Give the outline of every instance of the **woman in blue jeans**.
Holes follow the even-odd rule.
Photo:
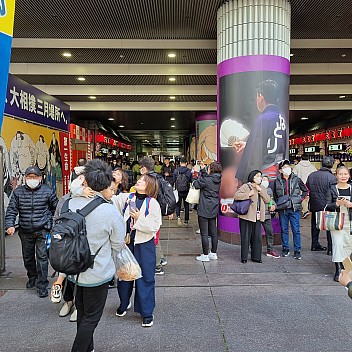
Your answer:
[[[201,177],[193,182],[193,186],[197,189],[200,189],[200,198],[198,208],[198,219],[201,235],[203,253],[199,256],[195,257],[197,261],[208,262],[210,259],[217,260],[217,251],[218,239],[216,227],[216,220],[218,213],[218,196],[220,187],[222,167],[220,163],[216,162],[212,162],[206,170],[204,163],[201,161],[200,168]],[[209,243],[208,236],[211,236],[211,250],[209,254]]]

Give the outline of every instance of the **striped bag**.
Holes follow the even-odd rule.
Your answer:
[[[324,211],[320,211],[316,212],[316,225],[319,230],[334,231],[343,229],[345,217],[345,213],[335,212]]]

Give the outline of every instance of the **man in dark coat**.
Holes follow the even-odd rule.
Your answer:
[[[37,166],[31,166],[26,169],[25,174],[25,185],[17,188],[12,195],[6,212],[5,221],[5,226],[6,232],[10,235],[15,234],[15,221],[18,214],[19,216],[19,234],[22,246],[22,254],[25,267],[27,271],[28,281],[25,287],[30,288],[37,287],[40,298],[48,296],[47,285],[48,287],[48,260],[46,248],[46,235],[51,229],[53,221],[53,217],[58,201],[56,194],[48,185],[42,184],[42,174],[40,170]]]
[[[332,174],[331,169],[334,165],[334,161],[333,157],[329,156],[323,156],[321,169],[312,173],[308,177],[307,182],[307,186],[310,191],[310,196],[309,209],[312,213],[311,220],[311,240],[312,238],[311,247],[311,251],[323,251],[327,249],[327,254],[330,255],[332,254],[332,246],[331,235],[330,231],[327,231],[327,236],[328,248],[322,246],[319,242],[319,236],[320,230],[316,226],[316,212],[324,210],[325,205],[326,207],[327,201],[326,196],[330,188],[330,186],[337,183],[336,177]]]
[[[173,184],[173,177],[174,167],[171,165],[170,160],[169,158],[165,158],[164,161],[164,163],[162,167],[161,172],[167,182],[168,181],[172,186]]]

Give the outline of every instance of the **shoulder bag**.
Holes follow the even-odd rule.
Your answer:
[[[232,205],[230,207],[233,211],[239,215],[245,215],[248,213],[249,209],[250,206],[253,201],[250,199],[247,199],[243,200],[234,200]],[[249,184],[247,184],[251,191],[252,188]]]

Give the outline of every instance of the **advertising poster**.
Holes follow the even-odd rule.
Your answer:
[[[229,207],[233,202],[233,197],[238,188],[244,183],[248,182],[248,175],[253,170],[260,170],[264,173],[268,174],[271,181],[275,179],[278,173],[277,164],[282,160],[288,158],[289,150],[289,113],[288,109],[289,89],[289,61],[279,57],[271,57],[271,61],[257,62],[252,58],[242,57],[232,59],[232,65],[226,67],[226,61],[218,65],[218,107],[219,141],[218,146],[219,158],[223,168],[223,173],[220,194],[220,207],[219,228],[231,232],[236,232],[237,223],[225,221],[224,217],[236,217]],[[279,64],[275,71],[275,62],[280,62],[284,68],[281,73]],[[271,69],[265,70],[266,65]]]
[[[217,160],[217,120],[212,120],[196,120],[197,145],[197,160],[202,160],[207,166],[212,162]],[[217,118],[214,115],[213,118]]]
[[[69,154],[63,146],[66,137],[69,142],[69,134],[65,132],[60,132],[47,127],[25,122],[17,119],[5,116],[3,122],[2,130],[7,132],[0,137],[0,145],[4,147],[5,157],[4,179],[5,199],[5,206],[8,198],[13,190],[24,183],[24,173],[27,167],[37,165],[42,172],[43,176],[43,181],[56,191],[59,198],[69,189],[63,189],[63,179],[71,174],[69,164],[65,158],[65,153]]]

